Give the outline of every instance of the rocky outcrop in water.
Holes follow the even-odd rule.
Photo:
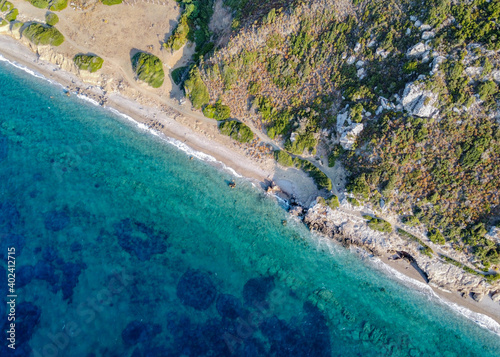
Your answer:
[[[414,267],[420,270],[423,275],[427,277],[429,285],[448,291],[460,292],[466,297],[470,295],[474,300],[479,301],[484,297],[492,294],[492,299],[500,301],[500,283],[489,284],[483,277],[471,274],[454,265],[447,263],[435,254],[431,257],[422,254],[420,245],[395,233],[387,234],[370,229],[363,218],[338,210],[333,210],[318,203],[308,210],[304,218],[304,223],[312,230],[335,240],[347,247],[353,246],[362,248],[376,256],[396,253],[401,257],[410,261]]]

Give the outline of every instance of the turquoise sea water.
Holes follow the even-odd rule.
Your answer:
[[[368,267],[348,251],[319,241],[302,225],[292,221],[276,202],[242,179],[233,190],[226,185],[231,176],[189,156],[110,112],[63,93],[62,88],[32,76],[0,61],[0,294],[7,300],[7,248],[16,247],[16,350],[7,348],[7,304],[0,305],[3,329],[0,356],[417,356],[500,356],[500,337],[484,329],[422,293],[416,292]]]

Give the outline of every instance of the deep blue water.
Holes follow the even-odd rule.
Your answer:
[[[294,223],[276,203],[245,181],[239,181],[236,189],[228,189],[227,182],[231,176],[189,156],[105,110],[63,93],[62,88],[31,76],[0,61],[0,292],[3,300],[7,295],[7,248],[16,247],[16,350],[7,348],[7,304],[0,305],[3,329],[0,356],[327,356],[499,356],[500,338],[424,295],[414,291],[368,267],[348,251],[321,243],[300,224]],[[282,219],[289,219],[289,225],[282,226]]]

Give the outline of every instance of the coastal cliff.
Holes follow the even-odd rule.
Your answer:
[[[366,219],[348,212],[349,205],[345,204],[337,209],[332,209],[321,204],[316,204],[307,210],[303,218],[304,223],[313,231],[336,241],[347,247],[360,247],[376,257],[387,256],[391,259],[406,259],[418,270],[429,285],[447,291],[458,292],[465,298],[470,297],[477,301],[481,301],[485,297],[490,296],[494,302],[500,301],[500,282],[488,283],[485,278],[467,272],[457,266],[451,264],[436,254],[430,257],[422,253],[419,243],[409,241],[397,233],[385,233],[376,231],[369,228]]]

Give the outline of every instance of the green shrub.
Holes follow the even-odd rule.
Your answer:
[[[45,18],[47,25],[53,26],[57,24],[59,20],[58,16],[56,14],[52,13],[47,13],[45,17]]]
[[[219,129],[222,134],[229,136],[233,139],[239,142],[244,143],[250,142],[254,137],[253,133],[249,127],[242,123],[237,121],[227,121],[220,124]]]
[[[494,81],[490,80],[480,84],[478,88],[478,93],[481,99],[482,100],[486,100],[498,92],[498,87]]]
[[[6,20],[10,22],[15,21],[18,15],[18,10],[19,9],[15,8],[9,12],[5,17],[5,21]]]
[[[101,68],[103,64],[103,59],[98,56],[94,55],[90,55],[78,54],[73,59],[73,60],[77,67],[81,70],[86,70],[92,73],[95,72]]]
[[[334,146],[331,152],[328,157],[328,166],[330,167],[334,167],[337,159],[343,154],[345,150],[343,148],[340,144],[338,144]]]
[[[52,11],[60,11],[64,10],[67,6],[68,4],[68,0],[52,0],[50,3],[49,10]],[[120,1],[121,3],[121,0]]]
[[[167,41],[163,46],[168,49],[175,51],[179,50],[183,46],[187,43],[190,32],[190,27],[188,21],[188,17],[185,11],[181,16],[178,23],[176,27],[173,31],[172,34]]]
[[[391,233],[393,229],[390,223],[382,219],[378,218],[372,217],[368,223],[368,225],[371,229],[376,230],[382,232]]]
[[[10,23],[7,21],[2,19],[0,22],[0,27],[2,27],[7,25]]]
[[[14,9],[14,5],[10,2],[9,1],[5,1],[1,7],[0,11],[2,12],[6,12],[10,11]],[[0,3],[1,5],[1,1]]]
[[[32,5],[38,8],[45,9],[49,6],[49,1],[47,0],[29,0]]]
[[[338,197],[335,195],[332,196],[326,200],[326,203],[330,208],[335,209],[339,207],[340,205]]]
[[[203,113],[206,117],[214,119],[219,121],[223,120],[227,120],[230,116],[230,110],[229,106],[225,105],[222,104],[220,100],[213,105],[208,105],[203,108]]]
[[[328,176],[308,160],[304,160],[297,157],[293,159],[295,167],[299,168],[305,171],[314,181],[316,185],[319,190],[324,189],[330,191],[332,188],[332,183]]]
[[[260,93],[261,89],[261,84],[258,82],[253,81],[248,84],[248,93],[251,95],[256,95]]]
[[[22,35],[29,39],[33,43],[37,45],[48,45],[57,46],[61,45],[64,41],[64,37],[55,27],[51,27],[38,23],[32,23],[23,30]]]
[[[367,199],[370,192],[370,188],[367,183],[365,174],[364,173],[359,176],[354,178],[346,187],[349,192],[360,195]]]
[[[351,108],[350,112],[351,120],[356,123],[360,123],[362,120],[362,116],[363,106],[361,103],[357,103]]]
[[[422,254],[432,257],[433,253],[434,253],[432,249],[421,240],[417,237],[411,234],[410,233],[398,228],[397,230],[398,234],[399,234],[410,239],[411,240],[416,242],[422,246],[421,250]]]
[[[352,197],[347,197],[347,201],[352,205],[356,207],[361,205],[360,204],[359,201]]]
[[[306,149],[310,152],[314,151],[317,144],[317,140],[314,136],[314,133],[310,132],[307,132],[296,135],[295,139],[293,142],[289,139],[286,141],[284,146],[286,150],[294,154],[300,155],[303,154]]]
[[[25,23],[20,22],[16,22],[12,24],[11,29],[12,32],[21,28],[24,24]]]
[[[164,74],[163,65],[160,59],[154,55],[143,52],[139,52],[133,56],[132,60],[132,64],[134,71],[139,79],[147,83],[154,88],[159,88],[163,84],[164,80]]]
[[[277,151],[274,151],[274,157],[277,162],[281,165],[286,167],[290,167],[294,165],[293,158],[285,151],[279,150],[275,150]]]
[[[420,223],[419,219],[415,216],[412,215],[412,216],[403,217],[402,222],[403,220],[403,223],[411,227],[414,227],[420,224]]]
[[[198,109],[209,102],[209,93],[207,88],[201,77],[200,73],[197,67],[193,67],[189,74],[189,78],[185,81],[184,86],[185,91],[187,96],[189,96],[193,106]]]
[[[184,80],[186,75],[188,74],[189,66],[183,66],[185,67],[180,67],[176,69],[174,69],[171,73],[172,78],[175,84],[180,85]]]
[[[441,245],[445,244],[445,239],[441,232],[436,228],[433,228],[428,231],[428,237],[433,243]]]
[[[102,2],[104,5],[108,5],[108,6],[120,4],[122,3],[122,0],[102,0]]]

